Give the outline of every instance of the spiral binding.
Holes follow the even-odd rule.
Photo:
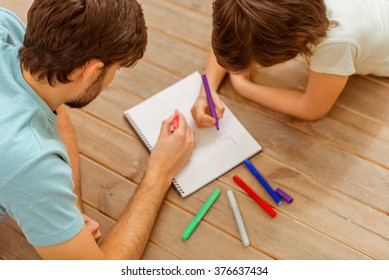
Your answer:
[[[176,179],[173,179],[173,184],[175,185],[176,189],[182,197],[186,194],[185,193],[181,186]]]
[[[134,120],[129,113],[125,112],[125,115],[127,119],[142,141],[145,144],[149,151],[151,151],[152,147],[149,141],[148,141],[143,133],[137,125]]]
[[[125,112],[124,115],[125,113],[126,118],[139,137],[146,146],[147,147],[150,152],[152,148],[152,147],[150,143],[147,139],[134,120],[131,116],[129,112]],[[173,183],[176,188],[176,189],[181,196],[184,197],[185,193],[185,192],[181,186],[176,179],[173,178]]]

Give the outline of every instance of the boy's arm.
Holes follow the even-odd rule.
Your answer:
[[[224,78],[227,73],[225,69],[219,65],[214,54],[213,50],[211,50],[208,57],[208,61],[205,69],[205,73],[207,76],[208,81],[210,89],[216,92]],[[205,97],[205,92],[203,87],[201,92]]]
[[[171,183],[173,178],[183,167],[189,159],[192,153],[194,145],[194,136],[192,131],[186,122],[182,114],[179,114],[179,127],[171,134],[170,127],[173,117],[163,122],[161,132],[157,143],[151,153],[147,170],[145,176],[122,216],[103,240],[100,247],[97,245],[89,231],[85,227],[72,239],[61,244],[45,247],[34,247],[43,259],[139,259],[142,255],[158,213],[165,195]]]
[[[215,55],[211,49],[205,71],[215,106],[216,111],[219,119],[223,117],[224,107],[217,93],[217,91],[227,72],[218,64]],[[202,85],[198,98],[193,106],[191,111],[194,119],[198,127],[209,127],[215,125],[216,121],[210,115],[205,91]]]
[[[259,85],[252,82],[242,75],[234,75],[230,74],[232,84],[235,90],[241,95],[273,110],[289,115],[305,120],[313,121],[322,118],[332,108],[347,82],[349,76],[344,76],[320,73],[310,71],[307,86],[305,92],[293,90],[276,88]]]

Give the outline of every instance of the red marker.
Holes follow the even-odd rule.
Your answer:
[[[179,125],[179,121],[178,110],[176,109],[174,113],[174,117],[172,122],[171,127],[173,131],[177,129]]]
[[[276,216],[276,212],[263,200],[257,195],[252,190],[241,178],[234,174],[233,179],[240,187],[246,191],[248,195],[256,201],[271,217],[275,217]]]

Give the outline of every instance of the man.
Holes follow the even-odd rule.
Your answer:
[[[44,259],[139,259],[143,253],[162,201],[174,177],[189,159],[193,150],[194,137],[183,116],[179,115],[179,126],[173,133],[169,130],[174,117],[163,122],[159,139],[151,154],[145,176],[124,213],[99,246],[95,241],[100,235],[97,223],[83,215],[80,193],[78,152],[72,128],[64,104],[78,108],[87,105],[109,84],[120,67],[130,67],[143,57],[147,40],[146,28],[142,9],[136,0],[71,0],[67,1],[47,0],[35,0],[28,13],[27,27],[10,11],[0,8],[0,128],[2,132],[0,139],[0,218],[8,215],[17,221],[27,239]]]

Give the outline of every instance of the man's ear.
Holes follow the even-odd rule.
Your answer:
[[[104,66],[103,62],[97,59],[92,59],[85,63],[81,69],[80,75],[79,78],[84,87],[88,87],[96,78],[97,77]]]

